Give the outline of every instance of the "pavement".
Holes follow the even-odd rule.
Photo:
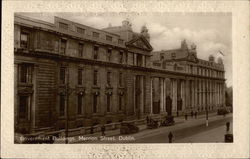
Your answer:
[[[214,127],[215,123],[220,121],[224,126],[225,121],[230,121],[232,118],[232,114],[229,114],[225,117],[219,116],[215,113],[211,113],[209,116],[209,125],[206,129],[206,116],[205,114],[197,116],[197,118],[191,118],[190,115],[186,121],[184,117],[185,116],[175,117],[175,125],[166,127],[160,127],[156,129],[147,129],[147,125],[140,125],[138,126],[140,130],[138,133],[126,135],[120,135],[120,129],[106,131],[105,136],[101,136],[101,132],[79,136],[71,137],[69,139],[69,143],[126,143],[161,143],[167,141],[167,137],[165,141],[162,141],[162,138],[166,136],[167,132],[173,132],[178,136],[178,140],[175,142],[202,142],[204,139],[200,139],[204,133],[208,131],[213,134],[214,133],[216,134],[218,126]],[[198,135],[197,140],[191,140],[193,135],[196,135],[200,133],[200,137]],[[57,140],[54,144],[61,143],[66,143],[62,140]],[[224,140],[220,139],[215,139],[219,142]],[[222,131],[223,127],[218,130]],[[194,134],[195,130],[197,132]],[[224,128],[225,131],[225,125]],[[159,138],[156,137],[159,136]]]

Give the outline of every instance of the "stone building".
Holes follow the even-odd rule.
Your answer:
[[[166,91],[169,99],[173,100],[170,105],[165,106],[167,107],[172,107],[167,109],[169,109],[169,113],[179,113],[194,111],[205,111],[206,109],[211,110],[215,110],[219,107],[225,106],[225,90],[224,67],[222,59],[218,58],[216,63],[214,56],[210,55],[208,61],[197,58],[196,46],[197,45],[193,44],[189,47],[185,40],[182,40],[180,48],[171,50],[165,50],[153,52],[152,63],[152,67],[155,68],[165,70],[169,70],[177,72],[182,72],[188,74],[184,79],[172,78],[163,79],[166,83],[166,90],[173,90],[171,91]],[[159,92],[157,88],[155,89]]]
[[[176,111],[179,98],[182,102],[180,109],[184,110],[188,108],[199,108],[200,111],[204,110],[204,105],[205,97],[209,96],[210,108],[213,109],[217,106],[224,104],[223,94],[224,88],[223,64],[218,64],[213,61],[204,61],[197,59],[195,54],[189,55],[189,49],[185,49],[179,52],[185,52],[188,60],[179,61],[179,53],[176,52],[176,62],[173,70],[166,68],[171,67],[173,61],[167,59],[168,53],[162,52],[157,67],[152,62],[158,53],[152,53],[153,48],[150,44],[150,37],[147,28],[143,25],[140,33],[136,33],[132,30],[131,25],[128,20],[123,21],[121,26],[114,27],[110,26],[101,30],[97,29],[64,19],[57,17],[54,18],[54,23],[50,23],[18,15],[14,16],[14,93],[15,99],[14,103],[15,117],[15,132],[22,133],[32,133],[44,131],[52,131],[63,130],[67,127],[71,130],[84,127],[101,124],[105,124],[129,120],[144,119],[147,115],[157,116],[169,114]],[[180,66],[185,66],[185,71],[180,71],[176,68]]]

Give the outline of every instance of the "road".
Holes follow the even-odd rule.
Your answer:
[[[205,142],[224,142],[224,134],[226,129],[225,125],[228,120],[231,124],[231,130],[232,128],[232,114],[225,117],[216,115],[211,115],[209,118],[209,125],[210,126],[206,127],[205,121],[205,116],[200,116],[196,119],[192,118],[189,118],[188,121],[184,121],[184,116],[183,118],[179,118],[175,125],[167,127],[161,127],[157,129],[144,129],[138,133],[126,135],[119,135],[121,134],[113,135],[106,135],[106,137],[102,137],[99,135],[95,135],[93,139],[88,141],[82,140],[74,143],[98,143],[102,144],[109,143],[168,143],[168,134],[171,130],[174,136],[174,142],[179,143],[190,143],[194,142],[198,143]]]
[[[208,127],[204,124],[177,130],[173,130],[172,132],[174,136],[174,142],[181,143],[190,143],[194,142],[199,143],[206,142],[204,143],[211,142],[224,142],[224,138],[223,138],[226,131],[225,123],[229,121],[230,122],[232,123],[232,117],[230,118],[224,118],[220,120],[210,122]],[[157,135],[144,137],[135,141],[135,143],[168,143],[168,133],[172,130],[169,130]]]

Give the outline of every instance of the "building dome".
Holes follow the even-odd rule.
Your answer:
[[[209,55],[209,60],[210,62],[214,62],[214,58],[215,59],[213,55]]]
[[[223,61],[221,57],[220,56],[217,60],[217,61],[219,64],[223,64]]]

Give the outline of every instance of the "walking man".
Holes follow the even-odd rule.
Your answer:
[[[105,127],[104,124],[101,128],[102,136],[105,136]]]
[[[197,111],[195,111],[195,118],[197,118]]]
[[[172,143],[173,136],[172,132],[169,132],[168,136],[169,142],[170,143]]]
[[[185,120],[187,120],[188,116],[186,112],[185,116]]]
[[[226,125],[226,131],[229,132],[230,128],[230,122],[227,122]]]

